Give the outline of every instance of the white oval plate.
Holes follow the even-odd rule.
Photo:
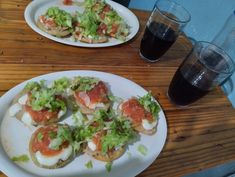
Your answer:
[[[139,29],[139,22],[136,16],[127,8],[115,2],[110,0],[106,0],[107,3],[111,5],[126,22],[130,27],[130,34],[127,36],[126,41],[121,41],[113,38],[109,38],[109,41],[105,43],[94,44],[90,44],[77,41],[75,43],[71,37],[69,38],[59,38],[51,35],[43,31],[37,27],[36,23],[38,19],[39,16],[46,13],[46,12],[49,7],[56,6],[70,13],[75,13],[75,11],[77,11],[81,12],[85,9],[83,7],[75,6],[69,6],[63,5],[62,0],[35,0],[28,4],[28,5],[25,10],[24,16],[27,23],[34,31],[42,35],[43,36],[55,41],[65,44],[70,45],[84,47],[105,47],[117,45],[121,44],[128,41],[134,37],[138,31]]]
[[[162,108],[159,114],[159,122],[157,127],[157,131],[153,136],[140,135],[140,140],[131,145],[127,146],[129,147],[123,156],[113,162],[112,169],[110,173],[106,171],[104,162],[100,162],[85,154],[81,155],[73,160],[70,164],[62,168],[53,170],[40,168],[34,165],[34,164],[31,160],[26,163],[20,162],[16,164],[10,160],[11,157],[26,154],[29,156],[28,147],[28,143],[31,135],[35,129],[34,127],[26,127],[23,123],[12,117],[10,117],[7,110],[13,99],[24,87],[27,81],[25,81],[10,90],[0,98],[0,123],[1,121],[0,132],[1,139],[0,148],[0,170],[9,176],[22,176],[26,177],[31,176],[42,176],[73,177],[71,176],[96,177],[106,176],[115,177],[132,177],[137,175],[150,165],[157,157],[160,153],[164,145],[167,134],[167,126],[165,116]],[[82,71],[67,71],[48,74],[37,77],[30,80],[38,81],[43,79],[49,81],[49,82],[65,76],[69,78],[80,75],[81,76],[95,76],[107,83],[113,95],[126,99],[130,98],[133,96],[142,96],[148,93],[147,91],[135,83],[120,76],[102,72],[81,70]],[[140,154],[137,149],[142,143],[147,149],[147,155]],[[87,169],[84,165],[90,160],[92,160],[93,165],[93,169]],[[71,117],[65,119],[65,122],[71,124]]]

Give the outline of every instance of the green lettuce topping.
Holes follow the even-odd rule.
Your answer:
[[[53,139],[52,140],[49,145],[49,148],[54,150],[58,150],[63,143],[67,141],[71,143],[72,144],[73,142],[72,133],[69,127],[65,126],[59,126],[58,128],[56,137]]]
[[[92,10],[97,13],[101,12],[103,8],[105,5],[105,1],[101,0],[85,0],[84,3],[85,9],[88,10]]]
[[[157,117],[158,113],[159,113],[160,109],[159,105],[155,102],[157,101],[154,101],[153,97],[150,92],[149,93],[138,99],[140,104],[143,106],[144,106],[145,110],[153,114],[154,117]]]
[[[29,161],[29,157],[27,155],[23,154],[24,155],[16,156],[12,157],[11,160],[15,162],[28,162]]]
[[[56,92],[52,89],[45,88],[40,90],[34,91],[32,91],[31,94],[29,105],[31,106],[33,110],[38,111],[45,109],[47,109],[52,112],[60,109],[65,110],[66,110],[66,106],[65,102],[60,99],[56,97],[55,93]]]
[[[147,149],[144,145],[140,144],[137,149],[142,155],[146,156],[147,154]]]
[[[99,37],[97,33],[97,30],[99,26],[98,16],[95,12],[91,11],[86,11],[82,14],[81,15],[78,11],[77,14],[77,20],[79,24],[79,27],[83,29],[82,31],[83,35],[89,38],[89,37],[93,38],[97,38],[98,39]]]
[[[28,82],[24,88],[26,91],[31,91],[35,90],[33,91],[37,90],[42,89],[40,88],[44,87],[44,81],[40,81],[39,83],[35,81],[30,81],[32,82]]]
[[[92,169],[93,168],[93,164],[91,160],[89,161],[84,165],[89,169]]]
[[[122,119],[116,119],[110,124],[106,135],[101,138],[102,149],[102,153],[105,154],[107,153],[109,149],[115,148],[119,148],[125,145],[132,140],[135,139],[136,135],[133,129],[132,128],[131,124],[128,120],[124,119],[120,118]]]
[[[83,77],[79,76],[77,78],[76,76],[72,84],[71,89],[75,91],[77,90],[82,91],[86,91],[84,92],[92,90],[98,83],[99,81],[99,79],[92,77],[85,77],[87,76]]]
[[[57,80],[54,80],[54,81],[52,85],[52,89],[54,89],[56,93],[61,93],[65,92],[66,89],[69,88],[70,84],[70,80],[68,78],[64,77],[61,78]]]
[[[111,162],[107,162],[105,166],[107,172],[110,172],[112,168],[112,163]]]
[[[67,12],[58,8],[59,7],[52,7],[48,9],[46,15],[49,17],[54,19],[56,24],[63,27],[67,27],[72,28],[72,18],[71,14],[70,14]]]

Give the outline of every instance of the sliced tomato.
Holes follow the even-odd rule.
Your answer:
[[[85,93],[80,91],[75,92],[75,99],[79,101],[79,103],[83,104],[84,106],[88,106],[87,104],[103,103],[107,103],[109,101],[107,96],[108,92],[108,91],[105,85],[101,80],[93,89]]]
[[[119,25],[120,24],[117,24],[113,23],[112,26],[110,34],[110,36],[114,37],[118,31]]]
[[[58,154],[62,151],[62,149],[68,146],[68,144],[67,142],[63,143],[61,147],[57,150],[50,149],[49,146],[49,145],[51,141],[50,134],[54,133],[55,135],[57,132],[58,126],[54,125],[52,126],[42,127],[37,130],[34,134],[34,139],[32,141],[32,150],[35,154],[38,151],[42,152],[40,153],[46,156],[54,156]],[[39,133],[41,135],[39,136]]]
[[[52,119],[57,119],[58,117],[58,113],[59,111],[50,112],[49,110],[45,109],[38,111],[33,110],[31,106],[25,105],[25,109],[27,113],[28,112],[34,121],[38,123],[51,120]]]
[[[108,5],[106,4],[103,9],[103,12],[107,12],[106,13],[111,11],[113,9]]]
[[[99,132],[94,135],[92,139],[93,143],[96,145],[96,149],[97,151],[101,151],[102,149],[102,144],[101,139],[104,134],[103,130],[102,132]]]
[[[101,23],[98,28],[97,31],[98,34],[105,34],[107,30],[107,25],[103,23]]]
[[[72,5],[73,3],[73,1],[71,0],[63,0],[63,4],[66,5]]]
[[[122,104],[121,108],[124,115],[131,119],[132,122],[137,125],[142,124],[142,119],[146,119],[150,121],[150,122],[153,121],[153,117],[151,113],[145,110],[143,106],[141,105],[137,99],[133,98],[132,98]]]

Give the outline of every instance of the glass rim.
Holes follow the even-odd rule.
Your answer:
[[[155,8],[157,8],[161,15],[170,20],[170,21],[174,21],[175,22],[184,24],[188,23],[191,19],[191,16],[187,9],[185,8],[181,5],[175,2],[168,0],[158,0],[155,4]],[[181,20],[175,19],[171,17],[168,15],[164,14],[162,9],[158,7],[158,4],[162,2],[167,2],[173,4],[178,8],[181,8],[185,13],[186,15],[187,13],[188,18],[187,16],[186,20]]]
[[[195,45],[195,47],[198,46],[200,46],[200,44],[205,44],[209,45],[206,47],[212,46],[216,48],[218,50],[214,50],[212,51],[217,51],[218,53],[224,55],[222,56],[226,56],[226,60],[229,65],[230,66],[228,71],[227,72],[223,70],[221,71],[217,70],[214,68],[208,65],[203,61],[203,57],[201,57],[202,53],[201,50],[199,56],[199,60],[202,62],[205,67],[212,71],[216,73],[221,74],[231,75],[235,70],[235,64],[233,60],[227,52],[223,49],[215,44],[211,43],[213,42],[203,41],[197,41]],[[202,47],[205,48],[205,46]]]

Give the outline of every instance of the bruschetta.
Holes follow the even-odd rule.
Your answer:
[[[96,13],[90,11],[86,11],[82,14],[81,14],[77,12],[76,18],[77,20],[75,27],[75,31],[73,33],[74,38],[79,41],[87,43],[103,43],[108,41],[108,37],[105,36],[105,34],[101,33],[98,29],[100,23],[98,17]]]
[[[133,129],[132,128],[131,124],[128,120],[120,118],[121,117],[113,117],[111,118],[109,113],[107,113],[104,111],[99,110],[94,116],[93,122],[88,126],[86,128],[94,131],[91,136],[86,137],[87,143],[87,147],[85,150],[86,153],[91,156],[98,160],[104,161],[106,162],[110,162],[120,157],[125,151],[126,145],[130,142],[135,138],[135,133]]]
[[[83,76],[85,77],[77,76],[72,82],[71,89],[73,93],[71,97],[71,101],[72,99],[81,111],[82,113],[87,114],[91,114],[100,109],[107,110],[110,106],[111,102],[108,96],[109,95],[109,91],[105,83],[97,78],[93,77],[89,77]]]
[[[31,158],[35,165],[36,165],[43,168],[54,169],[62,167],[69,163],[69,162],[73,160],[74,156],[74,153],[72,143],[72,136],[70,128],[68,126],[64,125],[53,124],[53,125],[46,126],[38,128],[32,135],[29,144],[29,150]]]
[[[27,83],[24,89],[17,95],[13,101],[11,108],[10,106],[9,112],[10,116],[15,117],[27,125],[35,125],[33,126],[42,125],[48,125],[60,121],[62,117],[66,114],[67,110],[66,102],[65,101],[62,95],[60,95],[56,94],[55,89],[49,88],[48,88],[43,84],[41,84],[37,82],[31,82]]]
[[[151,135],[155,133],[157,129],[158,118],[159,106],[154,100],[150,93],[148,93],[148,94],[144,96],[139,98],[133,97],[127,100],[120,104],[119,108],[120,108],[122,115],[132,122],[133,128],[137,131],[144,134]]]
[[[51,7],[47,10],[46,14],[39,16],[38,21],[37,19],[37,24],[40,29],[54,36],[61,37],[65,37],[71,35],[73,30],[73,19],[71,15],[67,12],[58,8],[59,7]]]
[[[127,24],[119,14],[108,4],[105,1],[101,0],[89,0],[85,1],[85,7],[86,11],[88,11],[92,12],[98,16],[98,21],[100,22],[97,30],[99,34],[103,34],[107,36],[115,38],[121,40],[125,41],[125,40],[129,33],[129,27]]]

